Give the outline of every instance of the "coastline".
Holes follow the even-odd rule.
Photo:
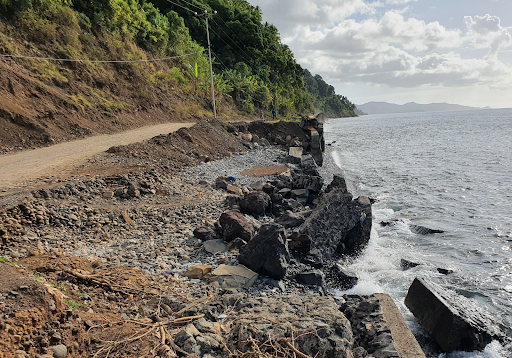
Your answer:
[[[209,254],[203,250],[205,242],[191,232],[204,224],[214,224],[225,209],[226,198],[237,198],[224,190],[211,187],[212,178],[240,171],[250,166],[286,165],[287,153],[272,146],[236,155],[218,162],[188,167],[179,175],[158,173],[150,171],[140,174],[128,174],[113,178],[98,177],[67,185],[68,194],[59,188],[52,189],[46,199],[43,191],[36,192],[35,204],[29,203],[12,211],[10,217],[19,217],[20,210],[38,215],[37,219],[46,229],[27,230],[20,239],[3,247],[2,256],[19,263],[28,272],[43,272],[47,281],[68,281],[72,291],[81,292],[87,298],[72,316],[78,323],[82,312],[97,314],[106,299],[108,309],[123,312],[126,323],[146,319],[152,314],[177,318],[206,316],[210,322],[220,321],[227,324],[234,316],[220,312],[215,300],[236,300],[227,306],[242,309],[255,299],[261,307],[272,307],[272,296],[293,300],[294,295],[301,297],[303,306],[319,301],[337,311],[345,304],[345,312],[357,309],[357,305],[349,305],[340,298],[322,301],[326,292],[318,286],[299,283],[289,279],[280,280],[261,278],[249,289],[243,287],[226,289],[204,284],[202,278],[190,278],[198,272],[189,272],[199,264],[205,270],[215,271],[222,265],[232,266],[238,263],[239,249],[223,250],[216,254]],[[156,311],[150,305],[146,290],[128,296],[117,290],[109,290],[114,293],[113,300],[104,287],[102,292],[92,291],[87,278],[96,276],[105,264],[109,267],[117,266],[143,273],[154,283],[148,287],[160,286],[163,280],[173,287],[184,285],[189,291],[188,298],[180,302],[173,299],[164,304],[171,310],[163,312],[160,305]],[[373,321],[363,322],[369,332],[355,331],[344,317],[345,336],[329,337],[336,340],[343,339],[344,356],[364,356],[362,341],[368,342],[370,337],[383,335],[388,338],[371,349],[391,352],[390,330],[380,318],[379,332],[372,330]],[[188,346],[190,352],[202,357],[206,354],[223,356],[222,344],[232,350],[247,349],[227,336],[215,337],[217,344],[205,338],[210,344],[204,343],[195,332],[182,332],[175,333],[185,336],[185,342],[173,340],[178,348],[170,346],[176,353]],[[80,191],[80,187],[91,188],[92,195],[83,203],[75,199],[74,189]],[[205,335],[222,333],[211,327],[202,332],[200,328],[205,322],[194,322],[194,327]],[[129,188],[121,193],[127,197],[117,199],[117,191],[103,189],[105,185]],[[316,325],[325,325],[326,321],[302,312],[300,318],[313,319]],[[212,297],[205,303],[195,301],[207,290]],[[71,266],[72,271],[63,275],[63,269],[44,270],[49,267]],[[329,351],[324,339],[319,339],[313,346]],[[123,181],[145,183],[144,187],[132,188]],[[264,226],[275,219],[265,216],[258,218]],[[254,184],[259,181],[276,177],[249,179],[246,184]],[[196,303],[193,310],[185,310],[187,301]],[[254,319],[258,317],[257,310],[245,311]],[[290,268],[304,270],[301,263],[292,264]],[[168,291],[156,289],[159,298]],[[375,301],[375,297],[365,297],[363,301]],[[281,332],[287,340],[291,332]],[[255,147],[250,141],[245,140],[246,146]],[[262,324],[257,319],[248,325]],[[75,351],[71,349],[73,355],[80,352],[80,346]],[[126,207],[127,201],[138,205]],[[63,196],[68,201],[66,206],[62,204]],[[278,315],[275,307],[269,314]],[[87,259],[72,259],[73,255]],[[172,306],[182,307],[173,312]],[[115,199],[117,205],[108,205]],[[135,311],[130,306],[140,306]],[[292,349],[284,342],[285,349]],[[303,350],[312,349],[302,345]],[[60,343],[55,338],[51,343]],[[378,305],[372,309],[379,311]]]

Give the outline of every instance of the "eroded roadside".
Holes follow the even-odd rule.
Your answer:
[[[240,172],[258,165],[277,168],[288,163],[286,153],[277,147],[255,145],[264,140],[216,123],[205,124],[170,135],[156,137],[145,143],[113,148],[89,161],[82,169],[86,171],[112,166],[145,166],[141,172],[83,176],[62,185],[34,189],[27,200],[2,212],[1,255],[9,261],[0,267],[7,270],[20,265],[23,280],[14,280],[0,292],[4,316],[0,329],[8,334],[0,337],[8,355],[44,355],[80,357],[134,356],[188,357],[313,356],[368,357],[378,351],[395,352],[388,328],[379,321],[375,327],[372,321],[358,322],[357,335],[335,299],[325,296],[325,286],[314,282],[300,282],[293,277],[299,273],[317,280],[323,273],[314,271],[314,257],[304,257],[304,261],[290,260],[289,275],[280,280],[262,274],[249,285],[255,273],[244,271],[239,274],[228,271],[239,264],[240,253],[247,244],[231,235],[231,231],[219,226],[219,218],[227,210],[235,216],[242,204],[240,193],[254,193],[263,198],[277,188],[272,184],[258,191],[259,186],[277,182],[275,177],[242,177]],[[282,198],[281,208],[296,213],[313,210],[301,189],[288,199]],[[251,223],[267,229],[275,226],[273,212],[264,212]],[[32,311],[25,304],[29,296],[36,297],[31,303]],[[364,340],[377,343],[370,348],[361,345]],[[379,316],[379,305],[373,306],[371,314]],[[359,308],[347,304],[344,309],[356,312]],[[223,235],[210,241],[209,233]],[[229,175],[236,179],[235,185],[226,180]],[[223,157],[233,158],[227,161],[214,161]],[[274,142],[277,138],[270,136],[265,140]],[[336,268],[337,261],[332,261],[329,267]],[[231,157],[250,148],[254,150]],[[275,195],[273,202],[281,200]]]

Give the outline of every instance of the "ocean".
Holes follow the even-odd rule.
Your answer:
[[[429,357],[450,358],[512,358],[512,349],[493,342],[482,352],[455,352],[448,354],[439,353],[434,344],[426,335],[403,303],[409,287],[415,277],[423,277],[450,291],[455,292],[471,300],[474,305],[495,318],[495,323],[512,338],[512,315],[512,109],[454,112],[443,112],[363,116],[356,118],[328,120],[324,127],[327,151],[340,171],[345,175],[349,189],[355,196],[364,195],[377,199],[373,207],[373,226],[369,246],[358,258],[347,264],[347,269],[359,277],[359,285],[344,293],[367,294],[382,292],[390,294]],[[445,231],[439,234],[421,235],[411,232],[411,224]],[[402,258],[422,265],[405,271],[399,266]],[[452,274],[444,275],[438,272],[437,268],[452,270]],[[392,224],[383,227],[382,222]]]

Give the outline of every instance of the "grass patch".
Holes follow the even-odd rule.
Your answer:
[[[68,96],[72,104],[78,109],[85,113],[85,109],[86,107],[90,109],[94,107],[85,99],[85,98],[80,95],[72,95]]]

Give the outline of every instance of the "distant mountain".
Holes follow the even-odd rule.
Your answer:
[[[368,114],[385,114],[400,113],[423,112],[450,111],[460,111],[481,109],[483,108],[478,108],[454,104],[442,103],[420,104],[413,102],[407,103],[403,105],[399,105],[385,102],[370,102],[361,105],[357,105],[357,109]]]

